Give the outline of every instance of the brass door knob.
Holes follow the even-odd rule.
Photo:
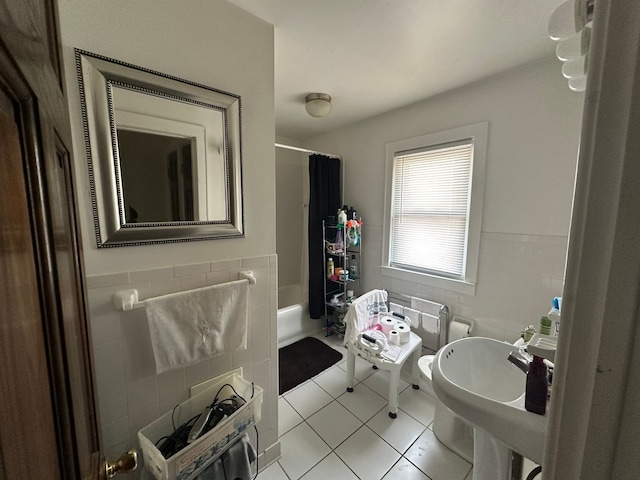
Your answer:
[[[110,479],[118,473],[125,473],[134,471],[137,467],[138,461],[138,455],[136,450],[134,449],[122,454],[116,462],[112,464],[107,461],[105,463],[105,473],[107,478]]]

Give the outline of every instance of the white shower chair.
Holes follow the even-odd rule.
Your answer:
[[[361,296],[353,302],[344,319],[346,325],[345,342],[347,349],[347,364],[348,392],[354,392],[355,363],[357,355],[372,364],[374,368],[389,372],[390,376],[388,399],[390,418],[396,418],[398,406],[398,390],[401,370],[406,361],[410,359],[412,382],[413,389],[419,389],[419,377],[418,360],[421,356],[422,338],[410,331],[410,340],[401,346],[401,352],[396,360],[392,361],[384,357],[384,343],[368,335],[377,324],[379,316],[387,313],[386,301],[387,297],[387,292],[383,290],[374,290]]]

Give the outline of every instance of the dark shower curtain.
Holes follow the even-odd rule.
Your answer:
[[[312,153],[309,158],[309,174],[310,188],[308,238],[309,266],[309,310],[311,319],[320,319],[324,313],[324,283],[326,279],[326,268],[324,264],[323,253],[324,245],[322,227],[322,222],[328,215],[336,215],[341,205],[340,186],[340,159]]]

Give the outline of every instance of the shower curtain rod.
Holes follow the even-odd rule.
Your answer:
[[[342,157],[339,155],[332,154],[321,152],[311,150],[299,147],[290,146],[285,144],[275,143],[275,146],[278,147],[310,154],[318,154],[327,156],[340,159],[342,160]]]
[[[344,180],[346,172],[346,163],[340,155],[330,154],[311,150],[300,147],[296,147],[275,142],[274,146],[282,148],[302,152],[302,153],[317,154],[339,159],[341,164],[341,175],[342,177],[340,183],[340,204],[343,204],[345,197],[345,184]],[[303,203],[303,208],[308,208],[309,203]]]

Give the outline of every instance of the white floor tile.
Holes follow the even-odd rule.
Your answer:
[[[373,365],[362,358],[356,355],[354,374],[356,381],[361,381],[365,379],[369,376],[376,372],[377,370],[373,368]],[[345,352],[345,360],[336,364],[346,372],[347,371],[346,354]]]
[[[279,461],[280,465],[290,479],[298,479],[332,451],[327,445],[306,423],[302,423],[291,430],[280,438],[282,455]]]
[[[377,370],[374,374],[369,376],[362,382],[377,393],[385,398],[388,398],[389,390],[389,386],[390,376],[389,372],[385,371]],[[399,383],[399,393],[403,392],[410,384],[400,378]]]
[[[429,480],[429,478],[415,466],[405,458],[403,456],[383,478],[383,480]]]
[[[303,419],[296,411],[286,400],[283,396],[278,399],[278,430],[279,436],[281,436],[288,431],[303,421]]]
[[[337,366],[342,369],[346,372],[347,367],[346,364],[346,354],[344,354],[343,357],[343,359],[335,364],[335,366]]]
[[[305,419],[322,408],[334,399],[320,387],[312,381],[308,381],[283,396],[300,415]]]
[[[288,480],[288,478],[282,469],[278,462],[275,462],[269,466],[265,469],[260,472],[259,475],[260,480]]]
[[[356,358],[356,383],[353,393],[346,393],[346,350],[332,337],[319,338],[342,353],[345,359],[317,376],[278,398],[278,423],[282,455],[281,459],[259,474],[261,480],[296,480],[302,478],[306,480],[382,480],[472,480],[472,466],[438,442],[430,429],[435,411],[436,400],[424,392],[412,389],[407,381],[401,380],[398,417],[392,420],[388,416],[388,372],[372,369],[372,365],[361,358]]]
[[[313,378],[313,381],[322,387],[326,391],[335,398],[341,395],[346,391],[347,385],[347,376],[346,371],[336,366],[333,366],[317,376]]]
[[[435,411],[436,399],[422,391],[411,388],[407,388],[399,395],[399,408],[405,412],[407,412],[417,420],[426,426],[428,426],[432,423]]]
[[[301,478],[305,480],[358,480],[358,477],[342,462],[338,456],[332,453],[314,467],[306,474]]]
[[[433,480],[464,480],[471,468],[470,464],[442,445],[437,439],[431,430],[427,429],[409,449],[404,455],[407,459]]]
[[[412,444],[424,431],[426,427],[409,415],[400,411],[396,419],[389,418],[386,408],[374,416],[366,425],[383,438],[389,444],[401,453],[405,453]]]
[[[370,389],[363,384],[357,384],[353,392],[347,392],[336,399],[352,413],[365,423],[367,421],[388,404],[387,400]]]
[[[314,335],[314,336],[341,353],[346,357],[346,349],[343,344],[343,337],[341,337],[336,335],[326,336],[323,334],[318,335]]]
[[[307,419],[307,423],[311,426],[330,447],[334,449],[359,428],[362,426],[362,422],[337,401],[334,401]]]
[[[382,478],[397,461],[401,455],[385,442],[368,427],[363,426],[336,449],[335,452],[355,473],[359,478],[369,480],[378,480]]]

